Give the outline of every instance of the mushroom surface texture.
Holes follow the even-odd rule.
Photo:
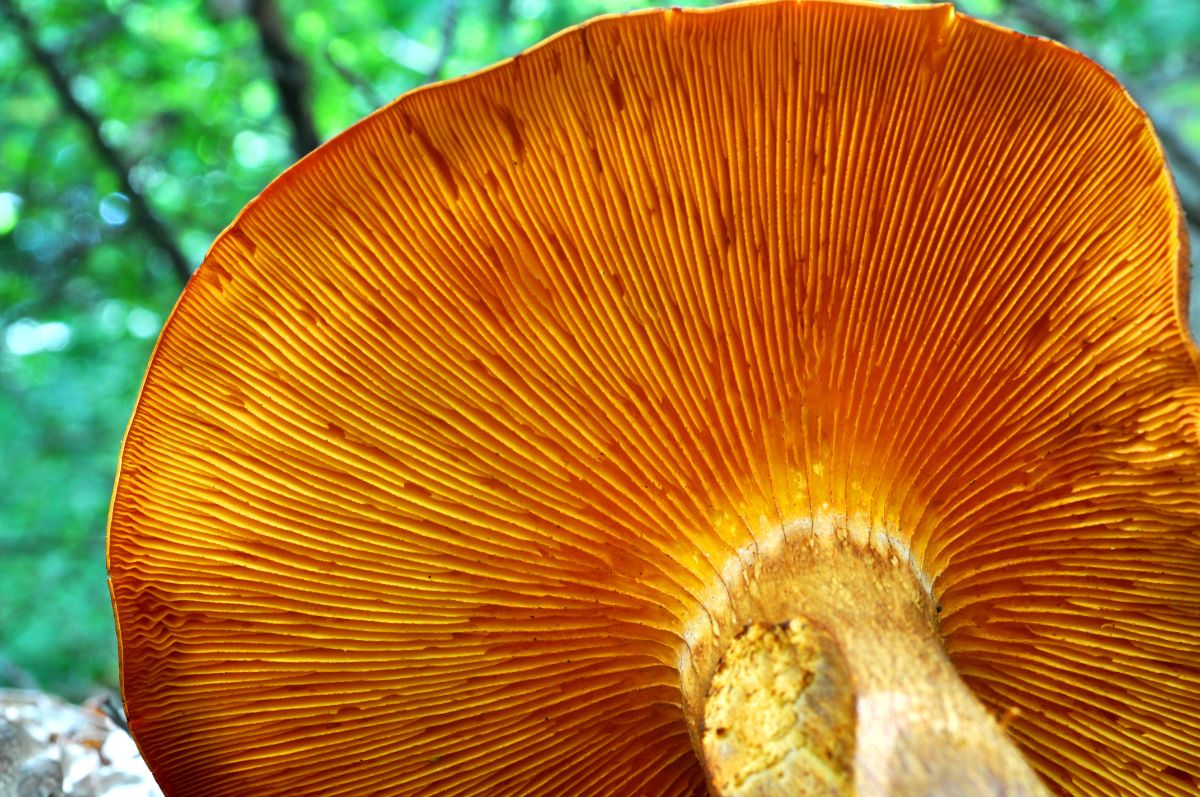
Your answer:
[[[1150,123],[1111,76],[1078,53],[931,6],[904,8],[787,0],[701,11],[659,10],[595,19],[483,73],[409,93],[323,146],[272,183],[216,241],[164,329],[124,444],[107,549],[130,727],[168,796],[277,795],[1195,795],[1200,787],[1200,375],[1183,319],[1186,244],[1172,181]]]

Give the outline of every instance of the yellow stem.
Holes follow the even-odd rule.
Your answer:
[[[1045,797],[1047,790],[998,723],[961,680],[942,647],[931,600],[907,559],[893,550],[851,542],[845,534],[795,538],[738,575],[739,602],[724,608],[726,623],[714,622],[710,636],[692,646],[699,655],[684,672],[684,696],[694,741],[709,774],[713,794],[722,797],[767,797],[771,795],[828,795],[832,797],[920,797],[974,795]]]

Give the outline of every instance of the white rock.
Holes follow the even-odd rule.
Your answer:
[[[0,797],[162,797],[162,793],[153,780],[132,739],[97,706],[75,706],[53,696],[37,692],[18,690],[0,690]]]

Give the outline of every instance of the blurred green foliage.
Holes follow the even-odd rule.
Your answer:
[[[30,680],[73,697],[117,682],[115,647],[104,570],[104,526],[120,443],[153,342],[183,285],[163,247],[154,244],[117,169],[143,197],[186,263],[195,268],[211,241],[245,203],[295,158],[291,126],[247,0],[0,0],[0,49],[0,685]],[[596,13],[628,10],[644,3],[594,0],[305,0],[279,0],[283,34],[311,77],[310,109],[318,134],[326,138],[400,93],[433,79],[474,71]],[[1200,2],[1186,0],[969,0],[961,9],[1033,32],[1048,33],[1086,51],[1130,82],[1169,140],[1185,202],[1200,194],[1200,171],[1190,175],[1200,149]],[[30,35],[65,75],[69,90],[120,163],[101,157],[87,127],[48,78],[45,62],[28,47]]]

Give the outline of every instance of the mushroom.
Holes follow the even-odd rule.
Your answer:
[[[1075,52],[956,14],[949,6],[902,8],[786,0],[702,12],[665,10],[596,19],[483,73],[412,92],[353,127],[275,180],[216,241],[164,329],[125,441],[111,517],[109,565],[130,727],[167,795],[387,795],[1194,794],[1200,781],[1200,381],[1182,310],[1186,247],[1173,185],[1149,122],[1109,74]]]

